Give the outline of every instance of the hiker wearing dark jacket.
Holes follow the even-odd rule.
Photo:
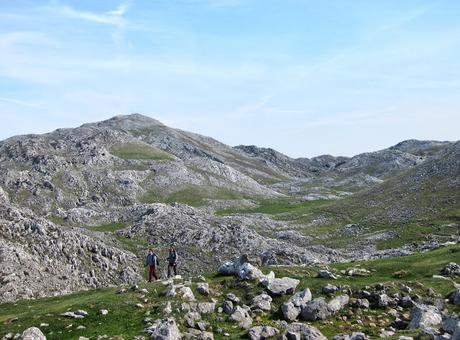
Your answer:
[[[174,276],[178,275],[177,274],[177,264],[178,256],[176,250],[174,246],[171,246],[169,250],[169,254],[167,259],[168,261],[168,277],[171,277],[172,271],[174,272]]]
[[[157,255],[154,252],[152,248],[149,249],[149,254],[148,254],[146,259],[145,266],[149,266],[149,282],[152,282],[152,277],[154,277],[156,281],[158,278],[156,271],[156,270],[159,264]]]

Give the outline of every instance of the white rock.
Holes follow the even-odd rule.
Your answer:
[[[41,330],[35,327],[31,327],[27,329],[19,336],[18,340],[46,340],[46,338],[42,332],[41,331]]]

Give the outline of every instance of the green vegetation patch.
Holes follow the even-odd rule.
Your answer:
[[[61,225],[65,224],[65,222],[64,218],[60,217],[61,216],[52,215],[48,217],[48,220],[56,224]]]
[[[97,226],[88,226],[87,228],[94,231],[105,232],[114,232],[116,231],[127,227],[127,223],[121,222],[115,222],[113,223],[105,224]]]
[[[167,195],[163,195],[154,190],[147,191],[139,200],[143,203],[165,203],[170,204],[175,202],[185,204],[196,207],[204,205],[207,199],[224,200],[234,200],[243,199],[244,195],[238,192],[222,188],[199,186],[190,186],[183,189]]]
[[[0,338],[8,333],[20,333],[28,327],[37,326],[44,332],[48,339],[77,339],[81,336],[92,338],[105,334],[111,337],[117,336],[130,339],[143,334],[144,325],[143,321],[148,311],[150,319],[154,320],[165,317],[163,311],[168,301],[172,304],[172,314],[182,332],[187,329],[180,321],[185,313],[180,307],[183,301],[179,298],[168,298],[164,296],[165,286],[160,283],[145,284],[139,287],[148,289],[148,294],[130,290],[117,295],[117,288],[100,289],[77,293],[65,296],[22,301],[0,305]],[[454,282],[459,283],[460,279],[446,280],[432,278],[444,266],[450,262],[460,262],[460,245],[455,245],[424,253],[403,257],[362,262],[331,264],[329,270],[338,274],[351,267],[359,266],[371,271],[372,275],[364,277],[348,277],[343,275],[336,280],[315,277],[320,267],[270,267],[262,268],[264,272],[275,271],[277,277],[285,276],[300,279],[297,291],[309,287],[313,296],[329,298],[322,293],[322,288],[329,283],[336,285],[350,285],[354,291],[380,283],[394,287],[394,291],[398,291],[404,285],[410,286],[415,293],[427,298],[429,287],[442,297],[454,290]],[[227,293],[232,292],[241,298],[241,304],[249,305],[252,298],[264,291],[261,286],[239,280],[233,277],[226,277],[208,274],[205,279],[210,284],[211,296],[206,297],[199,294],[196,289],[197,278],[191,278],[193,292],[199,302],[210,301],[213,297],[218,299],[217,306],[221,305]],[[360,330],[357,321],[357,315],[348,315],[346,309],[326,322],[318,321],[310,322],[329,338],[340,333],[349,333]],[[240,339],[247,338],[246,331],[240,329],[219,314],[215,313],[202,316],[219,339],[218,328],[230,334],[230,339]],[[378,338],[381,327],[372,327],[365,317],[386,320],[388,326],[392,321],[383,309],[364,310],[361,319],[365,321],[362,330],[372,338]],[[279,307],[289,296],[273,297],[272,312],[254,319],[253,326],[262,325],[274,325],[275,320],[280,319]],[[62,312],[84,309],[89,315],[83,319],[71,319],[60,316]],[[393,339],[398,339],[400,335],[416,335],[417,331],[399,331]],[[109,313],[105,316],[99,315],[99,309],[108,309]],[[449,305],[450,312],[460,312],[457,306]],[[404,271],[404,275],[399,276],[394,273]],[[40,327],[41,323],[47,323],[48,327]],[[347,316],[347,320],[342,320],[340,316]],[[77,330],[80,325],[87,328]],[[135,306],[142,303],[142,308]]]
[[[308,214],[318,210],[319,208],[329,204],[329,200],[302,201],[290,199],[268,199],[259,201],[259,206],[254,208],[231,208],[219,211],[218,215],[245,214],[251,214],[258,213],[274,215],[284,215],[279,217],[286,220],[294,220],[306,214]]]
[[[134,143],[127,143],[118,145],[112,147],[110,151],[113,155],[126,160],[169,160],[173,159],[171,155],[152,146],[146,144]]]

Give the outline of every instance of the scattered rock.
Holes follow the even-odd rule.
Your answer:
[[[191,328],[195,328],[196,324],[197,321],[201,320],[201,315],[197,312],[191,312],[193,311],[186,313],[183,320],[186,326]]]
[[[232,301],[228,300],[224,301],[224,302],[222,306],[223,312],[227,314],[231,314],[232,313],[234,308],[233,303]]]
[[[321,278],[332,279],[336,280],[338,277],[339,276],[335,275],[329,271],[327,270],[320,270],[317,275],[317,277]]]
[[[99,312],[99,314],[104,316],[107,315],[108,315],[108,310],[106,309],[101,309]]]
[[[338,287],[330,284],[328,284],[322,289],[323,293],[328,294],[333,294],[338,291]]]
[[[293,323],[288,325],[286,333],[287,340],[303,340],[301,339],[310,340],[328,340],[319,330],[312,326],[300,323]]]
[[[172,302],[168,301],[163,311],[165,315],[166,314],[167,315],[172,313],[172,308],[171,303]]]
[[[251,309],[254,310],[258,310],[266,312],[271,310],[271,306],[272,298],[267,294],[263,293],[254,297],[251,302]]]
[[[357,299],[353,305],[359,308],[368,309],[370,306],[369,300],[365,298],[361,298],[363,299]]]
[[[156,320],[152,325],[145,329],[145,333],[149,334],[151,340],[181,340],[181,334],[178,328],[174,319],[172,318],[168,318],[161,320]]]
[[[301,310],[300,318],[307,321],[324,320],[328,318],[332,315],[328,305],[324,299],[325,298],[317,298],[304,305]]]
[[[179,289],[179,292],[183,300],[188,301],[195,301],[195,297],[193,293],[193,292],[190,287],[188,287],[184,286]]]
[[[425,329],[431,327],[436,327],[442,324],[442,317],[439,311],[436,307],[422,304],[418,304],[413,307],[411,314],[411,320],[408,327],[410,329]]]
[[[254,340],[266,340],[264,339],[275,337],[278,333],[279,335],[279,330],[276,328],[269,326],[255,326],[257,327],[253,327],[249,330],[248,335],[249,339]]]
[[[448,264],[440,270],[440,274],[443,276],[457,277],[460,276],[460,265],[454,262],[451,262]]]
[[[234,293],[228,293],[226,296],[227,300],[228,300],[235,304],[239,304],[240,302],[240,298],[235,295]]]
[[[460,288],[457,288],[455,291],[450,294],[449,298],[450,302],[458,306],[460,306]]]
[[[236,306],[233,311],[229,318],[231,320],[237,322],[240,328],[248,328],[250,327],[252,323],[252,319],[248,313],[248,311],[239,306]]]
[[[76,312],[72,312],[68,311],[68,312],[61,313],[60,315],[66,317],[77,319],[82,319],[86,316],[79,314],[74,313]]]
[[[307,288],[302,291],[295,294],[289,298],[289,300],[281,305],[281,311],[283,314],[284,319],[288,321],[292,321],[296,320],[300,313],[303,306],[305,306],[312,299],[312,295],[309,289]]]
[[[261,284],[267,289],[268,293],[274,296],[278,296],[288,294],[293,294],[296,288],[300,281],[299,280],[286,277],[281,278],[264,279]]]
[[[360,277],[364,277],[372,275],[370,274],[372,273],[368,270],[364,268],[356,267],[352,268],[350,268],[346,270],[346,275],[351,276]]]
[[[35,327],[31,327],[27,329],[16,339],[21,340],[46,340],[46,338],[42,332],[41,331],[41,330]]]
[[[208,296],[209,294],[209,284],[207,283],[202,282],[197,284],[197,289],[198,293],[203,294],[201,295]]]
[[[327,305],[331,313],[336,313],[344,308],[349,302],[349,296],[347,295],[340,295],[331,300]]]

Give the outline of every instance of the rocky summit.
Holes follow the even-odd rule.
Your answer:
[[[157,315],[155,321],[145,314],[144,335],[153,339],[233,337],[232,329],[210,326],[204,314],[218,315],[217,323],[231,321],[248,338],[324,339],[324,329],[316,324],[350,317],[344,309],[394,308],[399,323],[392,325],[375,318],[371,323],[383,329],[381,334],[390,336],[403,324],[410,329],[437,329],[439,337],[447,315],[456,320],[450,309],[446,314],[425,290],[420,298],[402,293],[398,287],[368,290],[363,284],[358,293],[352,286],[353,280],[366,280],[378,274],[353,262],[367,260],[381,261],[452,246],[458,242],[460,233],[460,142],[407,140],[383,150],[345,157],[327,155],[295,159],[269,148],[242,145],[231,147],[211,138],[168,127],[156,120],[139,114],[131,114],[70,129],[60,129],[46,134],[16,136],[0,142],[0,302],[6,306],[27,299],[38,299],[98,288],[134,287],[137,310]],[[184,299],[183,304],[151,305],[153,296],[138,291],[148,278],[143,267],[148,248],[153,248],[159,259],[158,275],[165,280],[167,267],[167,248],[172,245],[177,247],[180,282],[164,280],[154,298],[163,301],[163,287],[167,296]],[[235,286],[253,291],[242,304],[234,293],[222,301],[221,288],[214,280],[195,282],[197,276],[218,273],[232,276]],[[456,284],[459,260],[442,262],[434,275]],[[33,328],[12,334],[0,334],[6,338],[40,338],[44,329]],[[303,275],[329,281],[315,293],[303,281]],[[87,318],[71,305],[69,310],[60,310],[59,317],[78,320]],[[96,305],[98,318],[110,319],[113,315],[110,304]],[[340,336],[344,339],[362,339],[361,328]],[[0,316],[0,322],[17,327],[13,316]],[[191,330],[186,331],[175,312],[179,309],[188,313],[180,316]],[[410,268],[401,268],[397,278],[411,277]],[[46,334],[52,338],[67,338],[61,333]],[[330,270],[345,263],[350,265],[342,270]],[[267,315],[278,322],[263,323]],[[446,327],[454,332],[458,327],[450,323]],[[406,315],[408,306],[413,307],[411,317]],[[386,272],[382,279],[390,279],[391,273]],[[295,268],[295,275],[289,275],[289,268]],[[268,266],[274,272],[263,274]],[[317,268],[313,275],[308,268]]]

